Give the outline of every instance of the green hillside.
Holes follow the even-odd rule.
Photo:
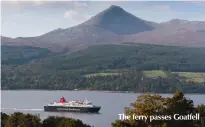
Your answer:
[[[143,72],[146,77],[153,78],[162,77],[166,78],[167,76],[167,75],[164,71],[160,70],[152,70],[150,71],[143,71]]]
[[[10,46],[2,45],[1,48],[1,61],[3,65],[13,64],[14,65],[22,64],[27,63],[33,60],[47,57],[56,54],[51,52],[47,49],[34,47],[26,46]]]
[[[198,72],[200,73],[194,72],[174,72],[174,73],[179,75],[179,76],[183,78],[187,81],[193,82],[204,83],[205,81],[205,73],[203,72]]]
[[[38,67],[43,68],[55,69],[60,70],[86,69],[93,70],[96,72],[96,70],[119,69],[133,67],[137,69],[146,70],[163,70],[191,72],[196,72],[205,71],[205,52],[204,48],[196,48],[178,47],[164,46],[142,45],[135,46],[131,45],[100,45],[96,46],[92,46],[88,48],[74,53],[68,54],[63,54],[48,58],[37,62],[32,64],[28,64],[28,66],[38,65]]]
[[[115,90],[143,92],[145,91],[158,92],[174,92],[177,90],[181,90],[187,92],[200,88],[204,82],[186,82],[182,76],[169,73],[170,72],[205,72],[205,52],[204,48],[196,48],[180,47],[168,46],[146,45],[137,44],[139,45],[100,45],[92,46],[86,49],[77,52],[61,54],[34,61],[29,63],[16,66],[4,64],[2,70],[2,89],[66,89],[71,90],[76,89],[103,90]],[[205,90],[202,87],[199,92]]]
[[[110,76],[117,75],[117,76],[121,74],[119,73],[91,73],[93,74],[89,74],[83,75],[88,78],[89,78],[97,76]]]
[[[205,72],[172,72],[170,73],[166,71],[158,70],[153,70],[149,71],[143,71],[144,75],[149,78],[156,78],[161,77],[166,78],[171,75],[176,74],[180,77],[180,79],[185,81],[188,82],[203,83],[205,83]]]

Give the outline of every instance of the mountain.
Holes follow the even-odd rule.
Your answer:
[[[33,37],[24,37],[14,38],[2,37],[1,41],[3,45],[24,45],[50,49],[50,50],[58,52],[61,51],[74,51],[78,50],[83,49],[90,45],[107,44],[120,44],[126,42],[141,43],[145,43],[165,45],[171,45],[194,46],[205,46],[205,21],[190,21],[178,19],[174,19],[167,22],[157,23],[141,19],[127,12],[123,9],[121,7],[112,5],[107,9],[94,16],[88,20],[76,26],[65,29],[57,29],[39,36]]]
[[[203,21],[192,21],[177,19],[172,19],[172,20],[158,24],[157,25],[154,30],[150,31],[147,31],[136,34],[129,36],[125,37],[124,39],[132,42],[145,43],[153,44],[166,45],[185,46],[195,46],[199,47],[201,46],[205,47],[205,22]]]
[[[112,5],[112,6],[93,17],[87,21],[83,23],[73,27],[65,29],[57,29],[37,37],[8,39],[4,38],[3,37],[2,42],[3,44],[22,45],[27,45],[32,46],[41,47],[45,48],[46,47],[52,50],[58,50],[63,48],[61,47],[69,47],[70,49],[82,47],[92,44],[113,43],[121,43],[124,34],[136,34],[136,33],[154,29],[153,28],[153,27],[149,25],[149,23],[144,20],[140,19],[129,13],[125,11],[121,8],[117,6]]]
[[[133,15],[125,11],[121,8],[117,6],[112,5],[111,7],[93,17],[89,20],[82,24],[83,25],[93,26],[97,26],[113,32],[119,34],[135,34],[139,32],[148,31],[153,29],[153,27],[149,25],[146,21],[136,17]]]
[[[201,47],[201,46],[205,47],[205,34],[204,30],[198,30],[196,31],[184,28],[174,29],[168,29],[162,28],[164,29],[156,29],[152,31],[141,32],[141,33],[129,36],[124,37],[124,41],[136,42],[141,43],[152,44],[165,45],[182,46],[194,46]]]
[[[175,29],[185,28],[188,29],[196,31],[197,30],[203,30],[201,29],[205,30],[205,22],[203,21],[192,21],[177,19],[173,19],[167,22],[164,22],[160,23],[160,28]]]
[[[53,42],[48,43],[42,42],[40,38],[41,37],[24,37],[12,38],[1,36],[1,43],[2,45],[17,46],[30,46],[42,48],[46,48],[53,51],[58,52],[60,52],[64,50],[66,48],[62,46],[64,45],[57,44],[51,43]]]

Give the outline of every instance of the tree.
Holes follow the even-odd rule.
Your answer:
[[[195,112],[200,114],[200,119],[201,117],[200,121],[195,121],[195,126],[197,127],[201,127],[202,122],[205,122],[205,105],[204,104],[198,105],[195,110],[197,111]]]
[[[7,114],[3,113],[1,113],[1,127],[5,127],[6,123],[7,120],[9,116]]]
[[[53,116],[51,116],[43,120],[42,126],[45,127],[89,127],[91,126],[82,123],[82,121],[73,119],[71,118],[59,117]]]
[[[152,121],[151,123],[149,117],[147,120],[143,119],[137,119],[133,118],[133,114],[135,116],[146,116],[155,115],[159,115],[163,113],[164,99],[159,95],[144,94],[144,95],[139,96],[136,100],[136,102],[132,103],[131,104],[131,108],[125,108],[125,114],[132,117],[131,119],[127,120],[120,121],[118,120],[113,123],[112,124],[113,127],[133,127],[140,127],[155,126],[162,125],[163,123],[163,121]]]
[[[18,112],[15,113],[10,115],[6,123],[6,127],[41,127],[41,121],[39,117],[29,114],[25,114]]]
[[[154,116],[155,120],[150,121],[150,119],[146,120],[138,120],[134,119],[124,120],[116,120],[113,124],[112,122],[112,127],[163,127],[199,127],[201,123],[199,121],[187,120],[174,120],[173,117],[174,114],[186,115],[191,113],[194,114],[197,112],[205,116],[205,106],[203,105],[199,105],[198,107],[194,107],[193,101],[186,98],[182,92],[177,92],[172,96],[174,97],[170,97],[164,98],[159,95],[153,94],[155,95],[149,94],[147,94],[139,96],[134,103],[131,103],[131,107],[129,108],[125,108],[125,115],[133,116],[133,114],[136,115],[147,116],[150,118]],[[159,116],[161,117],[159,119],[158,115]]]
[[[165,110],[164,113],[167,114],[174,116],[174,114],[185,115],[187,115],[191,113],[194,113],[194,105],[192,100],[190,100],[186,99],[183,93],[181,92],[176,92],[173,97],[169,98],[166,98],[165,100],[165,104],[166,108],[163,110]],[[168,126],[181,127],[183,126],[190,127],[194,126],[192,120],[174,120],[173,117],[171,121],[167,121],[168,125]]]
[[[133,126],[128,122],[130,121],[124,120],[125,121],[120,120],[116,120],[113,124],[112,122],[112,127],[135,127]]]
[[[6,113],[1,113],[1,126],[4,127],[90,127],[89,125],[85,124],[81,121],[77,119],[77,120],[75,119],[63,117],[51,116],[47,118],[42,121],[41,122],[40,118],[34,115],[29,114],[25,114],[18,112],[17,112],[10,115],[4,114]]]

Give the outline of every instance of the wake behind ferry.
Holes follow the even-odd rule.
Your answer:
[[[50,103],[44,106],[44,111],[51,112],[77,112],[94,113],[98,113],[101,107],[99,106],[97,106],[93,105],[91,101],[85,100],[84,101],[78,100],[72,100],[67,102],[65,98],[63,97],[61,97],[59,102],[56,102]]]

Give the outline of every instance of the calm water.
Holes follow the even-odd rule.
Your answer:
[[[26,113],[39,114],[42,119],[45,118],[50,115],[65,116],[79,119],[88,124],[97,127],[110,127],[111,123],[112,122],[117,119],[118,119],[118,114],[124,112],[124,107],[129,106],[129,102],[130,103],[135,101],[137,96],[141,95],[142,94],[124,93],[111,93],[99,92],[77,91],[23,91],[2,91],[1,94],[1,106],[2,112],[8,113],[12,113],[18,111]],[[100,109],[100,114],[95,114],[73,113],[52,113],[44,112],[43,110],[43,106],[49,102],[58,101],[60,97],[62,97],[63,96],[68,100],[83,100],[86,98],[91,101],[94,103],[93,104],[102,106],[101,111]],[[205,103],[205,94],[187,94],[186,97],[191,99],[194,100],[194,104],[196,105]],[[160,94],[165,97],[170,96],[172,95],[170,94]]]

